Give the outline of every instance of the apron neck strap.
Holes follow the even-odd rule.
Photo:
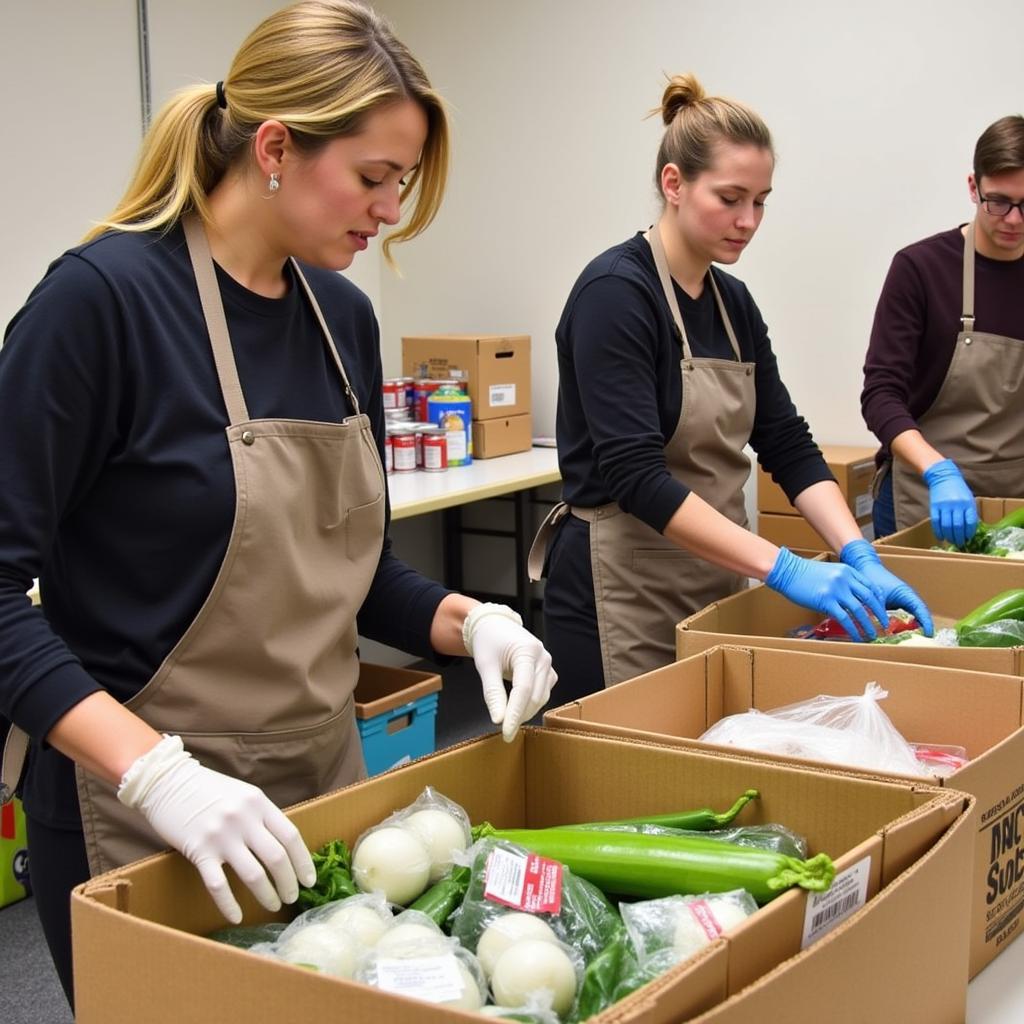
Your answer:
[[[187,245],[199,293],[201,305],[211,343],[218,377],[230,424],[247,422],[250,418],[242,391],[228,331],[225,313],[207,237],[200,218],[194,212],[185,215],[182,220]],[[319,305],[306,279],[293,258],[291,263],[319,324],[334,362],[340,374],[346,395],[355,415],[360,415],[359,404]]]
[[[968,225],[964,238],[963,278],[963,290],[961,328],[963,332],[971,332],[974,328],[975,244],[975,225],[973,221]]]
[[[230,424],[248,422],[249,415],[242,391],[232,350],[221,296],[206,234],[200,218],[194,213],[188,213],[182,220],[187,245],[198,289],[202,310],[210,338],[217,373]]]
[[[643,235],[651,247],[660,282],[681,344],[684,358],[690,360],[692,356],[668,263],[658,224],[657,223]],[[730,319],[726,310],[712,272],[709,266],[708,275],[718,311],[722,319],[725,330],[737,361],[742,361],[738,342]]]

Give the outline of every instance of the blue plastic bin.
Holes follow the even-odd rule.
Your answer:
[[[355,712],[368,774],[374,775],[433,752],[435,747],[437,703],[442,681],[438,674],[365,663],[361,663],[359,680],[355,693]]]

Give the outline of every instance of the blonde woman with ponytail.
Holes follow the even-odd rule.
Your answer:
[[[187,89],[169,102],[150,129],[129,188],[113,212],[52,266],[8,328],[0,366],[0,725],[9,722],[0,799],[18,789],[28,821],[33,891],[58,974],[71,1000],[69,889],[92,875],[170,845],[194,863],[221,915],[236,923],[242,914],[224,866],[271,912],[316,877],[304,839],[279,808],[355,781],[366,774],[353,712],[358,633],[424,656],[471,655],[480,674],[486,706],[508,741],[546,702],[555,678],[547,652],[511,609],[451,593],[402,564],[390,551],[378,326],[367,298],[338,274],[385,228],[384,252],[427,228],[441,203],[449,158],[445,110],[416,59],[372,9],[347,0],[304,0],[269,17],[246,38],[222,82]],[[39,576],[43,611],[25,597]]]
[[[885,570],[862,535],[782,381],[761,314],[743,283],[721,268],[737,262],[759,228],[772,187],[774,156],[770,132],[756,112],[734,100],[707,95],[693,74],[670,79],[658,110],[665,126],[653,177],[662,207],[657,223],[591,260],[573,287],[556,331],[560,378],[556,429],[564,496],[543,525],[531,556],[531,573],[545,575],[545,635],[560,677],[559,698],[567,701],[673,661],[676,622],[758,578],[795,602],[837,618],[857,641],[876,636],[874,619],[887,623],[886,607],[906,607],[932,632],[928,610],[912,590]],[[747,443],[800,511],[842,558],[827,564],[801,558],[748,531],[743,490],[749,471]]]

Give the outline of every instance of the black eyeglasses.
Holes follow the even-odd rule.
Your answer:
[[[1021,213],[1022,218],[1024,218],[1024,200],[1015,203],[1003,198],[988,198],[982,195],[979,189],[978,194],[979,202],[984,206],[987,212],[991,215],[999,217],[1007,216],[1011,210],[1016,209]]]

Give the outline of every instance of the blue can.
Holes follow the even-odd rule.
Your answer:
[[[471,399],[456,386],[444,385],[430,395],[427,401],[428,421],[441,427],[447,437],[447,461],[449,467],[467,465],[472,463],[472,434]]]

